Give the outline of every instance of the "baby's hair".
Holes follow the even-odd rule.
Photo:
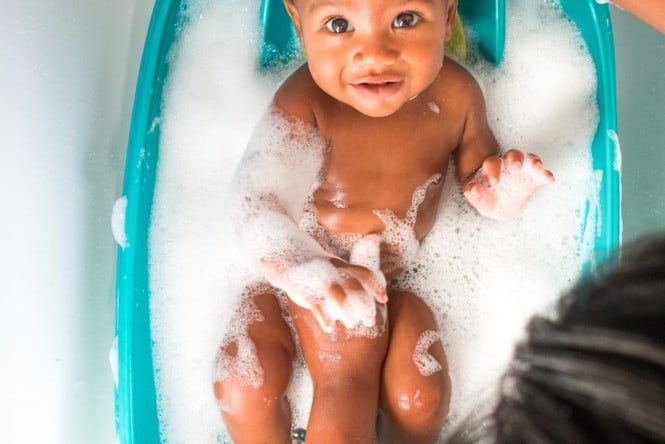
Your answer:
[[[621,250],[621,265],[617,267],[607,266],[575,287],[560,300],[556,316],[552,319],[538,316],[532,319],[527,329],[528,336],[517,348],[511,365],[502,381],[500,399],[494,412],[481,420],[465,424],[454,434],[449,442],[516,443],[665,443],[665,236],[642,240]]]

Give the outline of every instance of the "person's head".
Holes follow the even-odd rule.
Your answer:
[[[452,34],[452,26],[457,7],[457,0],[283,0],[294,25],[308,59],[308,67],[315,82],[327,94],[369,116],[380,117],[391,115],[431,85],[439,73],[444,58],[444,46]]]
[[[498,405],[491,415],[465,423],[448,443],[462,443],[660,443],[665,442],[665,237],[648,241],[623,250],[622,266],[583,282],[560,300],[558,316],[553,319],[538,316],[530,322],[527,338],[518,347],[510,367],[503,380]]]

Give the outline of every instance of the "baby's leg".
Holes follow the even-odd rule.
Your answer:
[[[231,322],[231,330],[238,330],[229,333],[218,353],[217,376],[214,386],[214,392],[221,410],[222,417],[234,442],[241,443],[290,443],[291,413],[285,394],[292,374],[292,364],[295,357],[295,346],[290,329],[282,315],[282,310],[273,288],[267,285],[249,287],[243,296],[241,308]]]
[[[324,332],[310,311],[301,308],[291,302],[289,306],[302,348],[304,357],[313,382],[313,401],[307,429],[307,441],[314,443],[370,443],[376,441],[376,423],[378,406],[380,374],[387,347],[388,334],[387,323],[381,320],[380,327],[364,330],[365,335],[358,335],[359,331],[351,334],[339,323],[335,325],[335,330],[330,334]]]
[[[411,292],[393,291],[389,296],[390,343],[383,369],[380,403],[381,415],[379,426],[379,435],[382,443],[426,443],[435,442],[447,415],[450,399],[450,382],[447,365],[442,343],[439,339],[436,321],[429,307],[418,297]]]

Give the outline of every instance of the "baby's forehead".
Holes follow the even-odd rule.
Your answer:
[[[322,6],[347,6],[355,4],[364,4],[367,0],[284,0],[287,2],[292,2],[299,8],[305,8],[310,9]],[[455,0],[379,0],[378,2],[387,5],[406,5],[410,3],[421,3],[432,4],[439,3],[448,4],[449,2]],[[376,2],[376,0],[368,0],[372,1]]]

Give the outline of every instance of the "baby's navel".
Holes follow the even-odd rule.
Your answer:
[[[345,194],[340,191],[335,191],[335,192],[331,201],[334,207],[338,208],[339,209],[343,209],[348,208],[348,204],[345,200]]]

